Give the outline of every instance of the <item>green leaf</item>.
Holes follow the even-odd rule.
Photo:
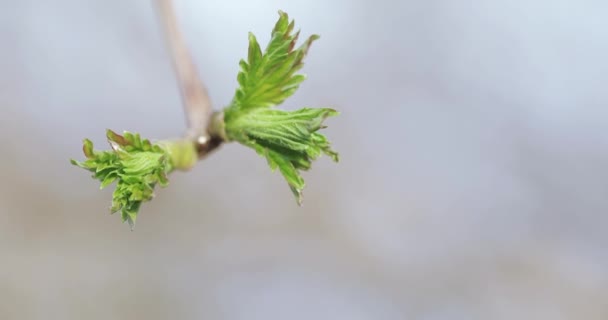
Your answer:
[[[305,185],[303,179],[300,175],[299,170],[308,170],[311,166],[311,162],[323,154],[330,156],[335,162],[339,161],[338,153],[332,150],[329,142],[324,135],[316,132],[323,127],[323,121],[328,117],[338,115],[336,110],[325,108],[304,108],[296,111],[287,111],[272,109],[258,109],[250,111],[231,121],[226,123],[226,131],[230,139],[238,141],[254,149],[267,160],[271,169],[278,169],[287,181],[290,187],[296,196],[299,204],[302,200],[302,191]]]
[[[338,162],[338,153],[332,150],[328,139],[317,131],[323,128],[323,121],[328,117],[338,115],[337,111],[327,108],[305,108],[294,111],[275,110],[269,108],[280,104],[295,92],[306,77],[295,73],[303,67],[303,61],[313,41],[320,38],[316,35],[311,36],[298,48],[294,49],[299,35],[299,31],[294,34],[294,20],[290,22],[287,14],[280,11],[278,20],[272,32],[270,41],[263,52],[253,34],[249,33],[249,46],[247,59],[239,61],[240,71],[237,77],[239,85],[231,104],[224,111],[224,136],[252,148],[266,159],[272,170],[279,169],[300,205],[302,200],[302,193],[305,183],[299,172],[310,169],[313,161],[323,154],[330,156],[334,161]]]
[[[143,139],[137,134],[125,132],[122,136],[108,129],[106,136],[113,150],[106,151],[97,151],[93,149],[93,143],[85,138],[83,145],[83,151],[88,160],[81,162],[71,159],[71,163],[93,173],[93,178],[101,182],[100,187],[104,188],[117,180],[116,187],[113,193],[111,211],[113,213],[120,211],[123,222],[128,222],[130,226],[134,227],[139,209],[142,203],[151,200],[154,195],[153,191],[156,185],[167,186],[167,174],[173,170],[172,158],[167,150],[158,145],[152,144],[149,140]]]
[[[295,74],[303,65],[303,59],[313,41],[320,37],[316,35],[312,35],[298,48],[294,50],[300,31],[293,34],[294,21],[289,22],[289,17],[285,12],[279,11],[280,17],[271,33],[271,39],[263,53],[256,38],[251,32],[249,36],[249,46],[247,60],[241,60],[239,64],[241,69],[237,77],[239,87],[231,104],[233,109],[249,109],[276,106],[281,103],[296,91],[305,76]]]

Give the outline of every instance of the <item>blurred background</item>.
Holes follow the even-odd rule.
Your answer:
[[[0,319],[608,319],[608,89],[608,1],[447,1],[320,1],[211,1],[175,0],[181,24],[216,108],[226,106],[235,91],[239,59],[246,55],[247,31],[252,31],[265,44],[280,9],[287,11],[306,35],[317,33],[323,37],[311,49],[304,71],[310,77],[284,107],[331,106],[343,112],[325,130],[343,160],[337,165],[323,157],[306,176],[305,205],[298,208],[281,175],[269,171],[264,159],[238,144],[226,145],[187,174],[175,173],[168,188],[157,190],[157,199],[143,206],[135,232],[108,211],[112,189],[101,191],[87,172],[69,165],[68,158],[82,159],[81,140],[86,137],[103,147],[105,128],[136,131],[149,138],[167,138],[181,135],[185,128],[180,99],[152,1],[92,0],[0,1]]]

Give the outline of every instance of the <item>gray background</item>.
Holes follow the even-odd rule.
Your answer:
[[[247,32],[253,30],[264,44],[281,8],[289,13],[306,35],[317,32],[323,37],[313,47],[304,70],[310,77],[285,107],[332,106],[343,112],[325,130],[343,157],[339,165],[322,158],[306,176],[305,205],[298,209],[279,173],[271,174],[263,158],[238,145],[227,145],[186,174],[172,174],[170,187],[157,191],[157,199],[143,207],[135,233],[107,212],[112,190],[100,191],[86,172],[68,165],[68,158],[81,158],[81,139],[89,136],[101,147],[105,129],[138,131],[147,137],[163,138],[181,135],[185,127],[178,92],[151,1],[96,0],[16,1],[0,0],[0,315],[0,319],[590,319],[608,319],[608,118],[606,81],[608,69],[608,3],[604,1],[382,1],[176,1],[179,16],[199,68],[217,109],[229,102],[236,86],[237,61],[246,54]]]

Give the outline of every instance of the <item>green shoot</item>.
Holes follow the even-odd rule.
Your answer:
[[[338,162],[338,153],[332,150],[328,139],[318,131],[323,128],[325,119],[339,113],[331,108],[302,108],[293,112],[272,108],[282,103],[296,91],[305,79],[304,75],[296,73],[302,68],[304,59],[312,43],[320,37],[312,35],[296,48],[299,32],[294,32],[294,21],[289,19],[287,14],[279,11],[280,17],[272,31],[270,41],[263,52],[253,34],[249,33],[249,47],[247,60],[240,60],[240,71],[237,77],[239,86],[231,103],[221,112],[215,112],[209,122],[205,121],[207,132],[195,137],[190,136],[180,139],[152,143],[136,134],[125,132],[122,136],[108,129],[106,136],[111,148],[107,151],[94,150],[92,141],[85,139],[83,149],[86,160],[81,162],[71,159],[71,163],[93,173],[92,177],[100,181],[102,189],[116,182],[110,213],[121,212],[123,222],[128,222],[133,230],[141,204],[154,198],[154,190],[157,185],[164,187],[168,184],[168,175],[176,169],[188,170],[200,159],[224,142],[235,141],[253,149],[265,158],[273,171],[278,169],[286,180],[298,203],[302,203],[302,190],[306,187],[300,171],[311,169],[312,161],[324,154]]]

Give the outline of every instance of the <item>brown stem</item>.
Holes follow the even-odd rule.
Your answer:
[[[211,117],[212,112],[211,103],[206,88],[198,75],[193,61],[189,51],[185,44],[184,39],[178,27],[172,0],[156,0],[162,26],[165,34],[168,47],[172,57],[174,67],[178,82],[180,88],[188,125],[187,138],[194,140],[199,144],[204,144],[212,140],[207,131]]]

